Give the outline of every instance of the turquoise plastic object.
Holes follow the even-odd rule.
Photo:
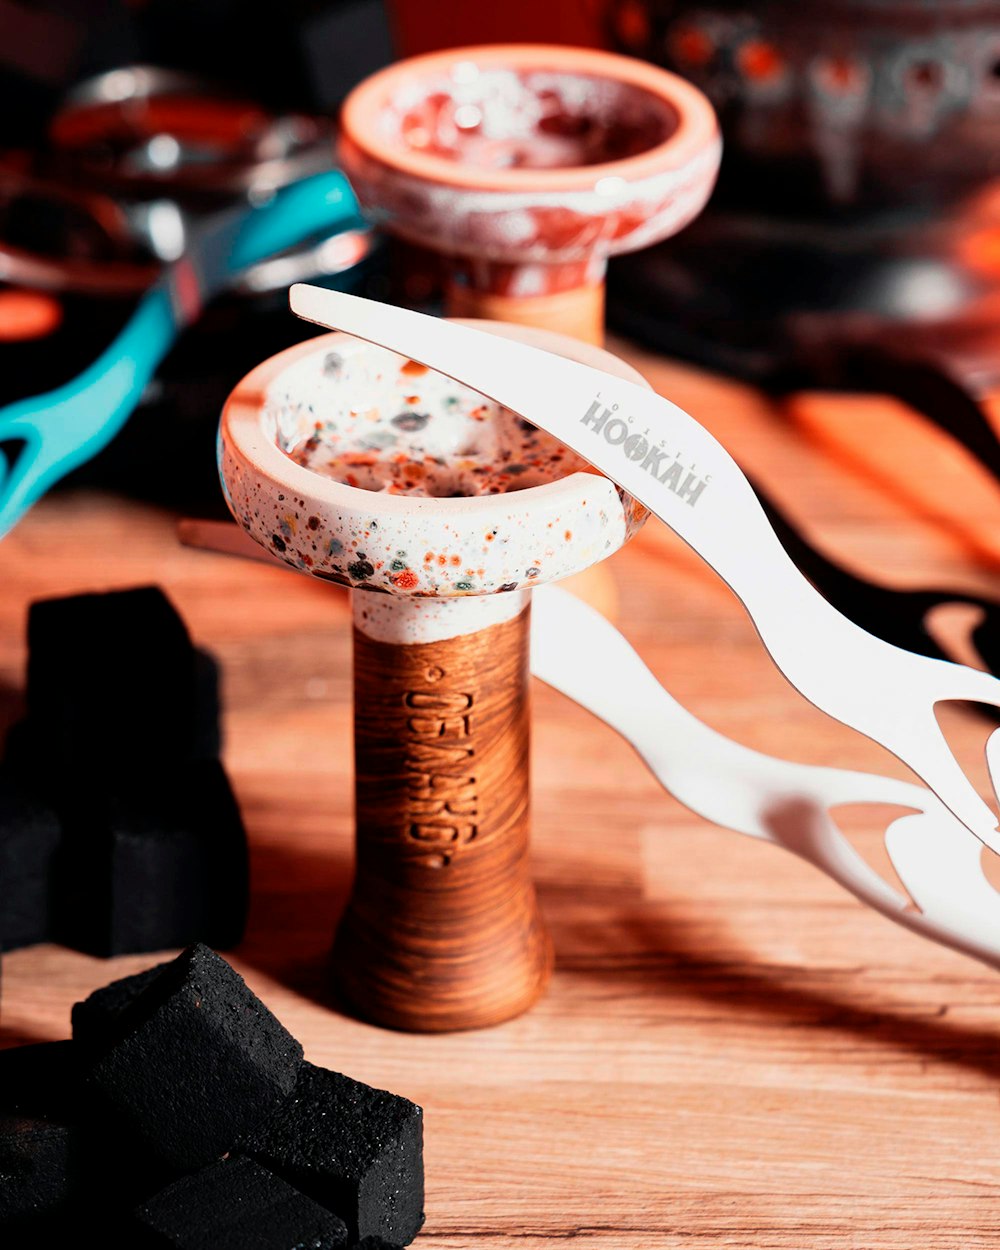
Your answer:
[[[343,174],[330,170],[276,191],[268,203],[211,219],[195,234],[188,252],[164,272],[142,299],[129,321],[102,354],[77,377],[47,393],[16,401],[0,411],[0,538],[4,535],[54,483],[104,448],[124,425],[180,331],[196,319],[207,302],[230,285],[248,267],[309,239],[364,225],[353,191]],[[2,445],[12,442],[23,445],[15,457],[5,452]]]

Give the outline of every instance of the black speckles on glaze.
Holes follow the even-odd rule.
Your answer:
[[[430,414],[404,411],[390,419],[394,426],[407,432],[415,432],[424,429],[430,420]]]
[[[284,392],[268,396],[267,411],[274,416],[280,450],[307,469],[351,487],[350,508],[337,510],[339,499],[288,493],[302,488],[248,469],[223,448],[230,509],[275,558],[319,579],[370,591],[433,597],[518,591],[564,575],[578,563],[621,543],[622,505],[601,507],[597,516],[587,497],[568,492],[564,510],[536,517],[535,498],[519,491],[574,472],[571,453],[509,414],[503,426],[496,406],[432,373],[397,370],[391,357],[385,381],[363,357],[318,348],[305,374]],[[494,506],[480,514],[467,506],[451,515],[450,498],[508,494],[512,495],[507,515]],[[440,508],[415,500],[412,510],[379,494],[437,496]],[[324,369],[338,370],[337,377],[324,377]],[[553,493],[545,508],[560,503]]]

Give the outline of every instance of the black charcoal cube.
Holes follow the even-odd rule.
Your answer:
[[[25,783],[32,782],[32,788],[38,788],[33,784],[39,776],[44,777],[46,764],[44,744],[38,733],[27,719],[22,719],[9,726],[4,741],[3,766],[13,772]]]
[[[77,1126],[50,1122],[38,1117],[0,1114],[0,1238],[6,1229],[22,1230],[35,1223],[47,1222],[66,1212],[79,1190],[80,1155]]]
[[[369,1236],[354,1244],[351,1250],[402,1250],[402,1248],[394,1243],[389,1242],[377,1236]]]
[[[0,1051],[0,1243],[10,1237],[19,1240],[33,1229],[46,1236],[84,1188],[84,1155],[78,1118],[79,1073],[72,1042],[34,1044]]]
[[[69,1122],[78,1116],[82,1071],[76,1046],[69,1040],[17,1046],[0,1051],[0,1111],[15,1115],[20,1114],[60,1122]]]
[[[223,742],[221,710],[221,676],[219,666],[211,652],[202,648],[195,648],[196,711],[196,735],[193,752],[196,759],[216,759],[222,754]]]
[[[108,778],[104,787],[68,799],[64,806],[64,836],[56,870],[56,936],[61,942],[92,954],[106,956],[161,950],[200,941],[225,949],[238,943],[244,931],[248,901],[247,842],[239,809],[223,766],[219,761],[190,761],[152,773],[136,771],[129,776]]]
[[[139,1246],[181,1250],[339,1250],[347,1245],[347,1230],[340,1219],[249,1158],[234,1157],[216,1162],[198,1173],[183,1178],[148,1201],[136,1211]]]
[[[182,736],[168,751],[171,759],[189,758],[210,760],[219,758],[223,749],[221,675],[218,662],[208,649],[194,648],[196,702],[195,735],[189,752],[186,737]],[[51,744],[47,743],[44,725],[41,720],[26,718],[9,727],[4,745],[4,759],[26,777],[39,778],[51,787],[65,780],[65,771],[69,772],[69,786],[63,786],[58,792],[73,791],[80,783],[79,770],[75,766],[78,755],[75,751],[71,760],[59,757],[60,775],[53,777],[54,753]],[[84,771],[92,770],[92,762],[83,756]],[[155,716],[155,709],[149,707],[148,713]]]
[[[105,1048],[113,1039],[121,1014],[152,982],[170,963],[165,962],[127,977],[119,979],[97,989],[86,999],[74,1004],[71,1013],[73,1041],[82,1049],[91,1054]]]
[[[167,1164],[185,1171],[218,1159],[275,1112],[295,1086],[303,1048],[251,992],[233,968],[207,947],[200,945],[185,951],[121,1012],[115,1038],[91,1067],[87,1082],[138,1139]]]
[[[197,674],[195,652],[184,623],[161,589],[151,586],[127,590],[37,601],[29,608],[27,701],[30,720],[43,732],[47,753],[57,761],[91,762],[105,769],[109,760],[143,760],[154,754],[190,759],[197,740]]]
[[[83,1087],[84,1064],[77,1043],[66,1041],[17,1047],[0,1052],[0,1122],[18,1126],[12,1138],[8,1133],[5,1159],[15,1168],[15,1145],[22,1172],[30,1162],[33,1200],[30,1209],[22,1213],[24,1220],[45,1209],[51,1216],[66,1210],[70,1198],[75,1215],[85,1208],[99,1210],[106,1231],[111,1210],[121,1203],[123,1195],[130,1197],[130,1205],[163,1187],[175,1176],[104,1115],[95,1111]],[[0,1162],[0,1176],[6,1175]]]
[[[47,940],[52,933],[52,886],[54,865],[61,838],[60,822],[31,779],[9,765],[0,767],[0,948],[8,950]]]
[[[243,1140],[240,1148],[344,1219],[353,1240],[374,1234],[394,1244],[407,1245],[423,1224],[422,1109],[403,1097],[372,1088],[340,1074],[304,1062],[293,1094],[265,1126]]]

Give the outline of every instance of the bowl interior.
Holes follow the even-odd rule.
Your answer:
[[[585,469],[587,463],[552,437],[470,388],[385,349],[344,337],[332,348],[299,357],[273,379],[267,389],[263,417],[265,432],[285,455],[309,471],[349,486],[388,494],[450,498],[501,494],[536,486]]]
[[[380,141],[390,147],[481,169],[567,169],[608,163],[638,156],[663,144],[678,128],[678,113],[668,101],[639,85],[609,76],[562,70],[478,64],[472,59],[413,75],[395,84],[377,119]]]

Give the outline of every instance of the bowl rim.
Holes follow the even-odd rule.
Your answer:
[[[262,423],[268,389],[284,371],[309,355],[324,352],[345,341],[370,346],[345,333],[336,331],[306,339],[264,360],[240,380],[225,401],[219,426],[220,472],[225,487],[225,457],[231,457],[291,497],[317,503],[355,517],[377,513],[387,517],[411,517],[420,513],[436,514],[445,521],[485,523],[494,515],[505,518],[514,510],[526,516],[555,504],[580,503],[582,491],[605,491],[621,505],[617,487],[599,471],[578,471],[539,485],[493,495],[450,497],[395,495],[349,486],[298,464],[269,436]],[[458,317],[456,323],[518,339],[553,351],[562,346],[563,354],[648,387],[648,383],[634,367],[607,350],[553,331],[513,323]]]
[[[685,167],[719,146],[720,134],[714,109],[704,93],[680,76],[643,61],[602,50],[541,44],[494,44],[453,48],[412,57],[380,70],[355,87],[344,102],[341,118],[341,140],[390,170],[454,188],[502,192],[589,191],[604,179],[623,179],[627,184]],[[446,69],[466,60],[482,65],[611,78],[643,90],[670,106],[677,118],[676,128],[664,141],[641,153],[617,160],[560,169],[483,169],[401,147],[380,139],[375,121],[393,90],[408,78]]]

